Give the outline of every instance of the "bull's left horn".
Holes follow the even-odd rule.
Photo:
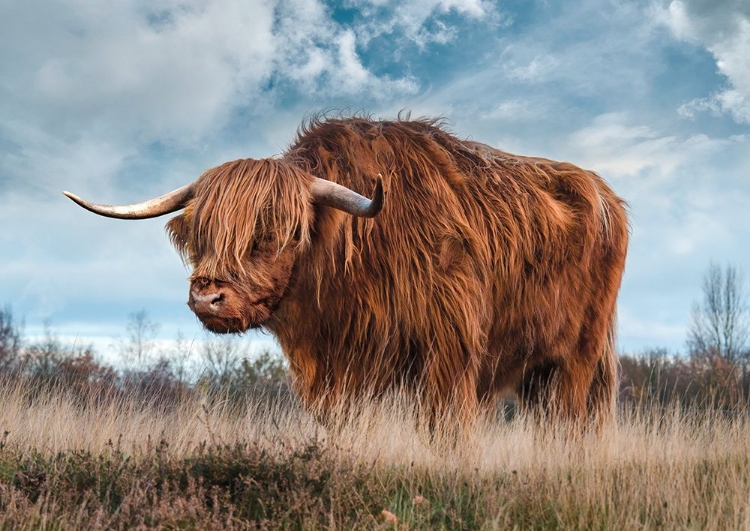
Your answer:
[[[85,209],[97,214],[108,217],[122,219],[146,219],[160,216],[171,213],[184,208],[189,200],[193,198],[194,192],[194,183],[191,183],[161,196],[139,203],[121,206],[106,205],[90,203],[65,190],[63,194]]]
[[[335,208],[359,217],[371,218],[377,215],[383,207],[384,203],[384,198],[382,180],[382,176],[378,174],[374,193],[372,199],[363,196],[346,187],[325,179],[315,178],[311,188],[311,193],[315,202],[321,204]]]

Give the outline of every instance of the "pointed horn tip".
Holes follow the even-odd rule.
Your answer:
[[[61,192],[68,198],[81,207],[89,211],[94,213],[101,214],[99,207],[103,207],[105,205],[96,205],[92,204],[78,196],[68,191]]]
[[[83,199],[76,195],[68,191],[62,191],[63,195],[67,197],[76,203],[80,205],[84,205],[82,204],[86,202]]]
[[[72,201],[81,207],[85,209],[95,213],[99,213],[96,207],[97,205],[93,205],[88,202],[75,194],[67,191],[63,191],[63,195],[64,195]]]

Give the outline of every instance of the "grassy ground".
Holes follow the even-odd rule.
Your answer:
[[[0,387],[0,526],[4,529],[166,528],[223,529],[265,528],[322,529],[561,529],[750,529],[750,422],[746,414],[682,413],[677,410],[621,415],[617,428],[573,442],[520,416],[510,423],[480,422],[456,445],[433,443],[398,401],[365,408],[333,429],[322,429],[309,415],[287,402],[239,407],[215,400],[188,399],[174,407],[122,399],[92,401],[61,392],[31,393],[16,386]]]

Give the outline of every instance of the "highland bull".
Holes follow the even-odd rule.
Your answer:
[[[279,158],[235,160],[206,171],[195,182],[156,199],[129,206],[94,205],[65,192],[82,207],[105,216],[130,219],[148,218],[183,210],[165,226],[174,245],[192,269],[188,305],[208,330],[219,333],[240,333],[260,326],[275,334],[289,362],[296,388],[306,404],[322,412],[361,395],[375,395],[403,385],[433,412],[451,412],[470,417],[506,390],[514,390],[526,404],[566,419],[606,421],[613,414],[617,363],[613,348],[616,300],[625,261],[629,230],[623,202],[598,175],[567,163],[510,154],[480,143],[461,140],[445,131],[439,122],[424,120],[375,121],[357,117],[346,119],[314,119],[302,127],[294,144]]]

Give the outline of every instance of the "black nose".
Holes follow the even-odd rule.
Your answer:
[[[218,291],[207,293],[198,293],[195,291],[191,291],[191,296],[189,304],[194,311],[200,313],[215,313],[220,310],[224,299],[224,295],[222,292]]]

